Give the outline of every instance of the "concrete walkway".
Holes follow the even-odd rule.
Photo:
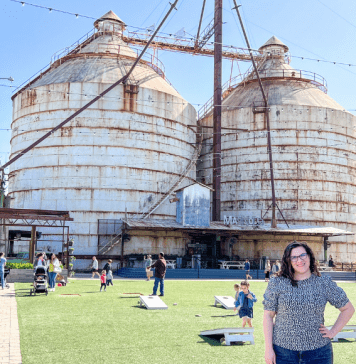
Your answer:
[[[2,290],[0,285],[0,364],[17,364],[22,363],[22,359],[20,347],[20,338],[18,321],[17,310],[17,304],[15,294],[14,284],[10,282],[10,289],[6,289]]]

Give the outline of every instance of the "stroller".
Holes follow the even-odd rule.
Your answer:
[[[10,270],[10,268],[5,268],[4,272],[4,276],[5,286],[8,290],[10,287],[10,285],[6,283],[6,278],[8,274],[9,276]],[[1,282],[1,277],[0,280]]]
[[[33,289],[30,290],[30,295],[38,293],[46,293],[44,294],[48,295],[47,272],[46,267],[42,266],[37,266],[34,274],[34,278]]]

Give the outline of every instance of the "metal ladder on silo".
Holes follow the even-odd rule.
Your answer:
[[[187,166],[177,179],[172,185],[166,193],[150,208],[148,212],[144,213],[141,215],[141,219],[144,219],[150,216],[172,193],[178,186],[187,176],[195,164],[196,164],[201,151],[202,145],[202,134],[200,134],[199,141],[194,153],[190,161]]]

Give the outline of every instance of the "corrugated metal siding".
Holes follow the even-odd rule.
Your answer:
[[[138,64],[127,85],[120,85],[85,111],[11,166],[9,180],[9,195],[13,198],[12,207],[20,208],[57,209],[70,211],[75,221],[70,224],[72,234],[76,242],[76,254],[97,254],[97,220],[123,217],[126,209],[130,216],[146,210],[167,190],[188,164],[195,150],[196,134],[192,127],[196,122],[196,111],[168,83],[146,64]],[[111,53],[114,48],[110,48],[108,53],[90,57],[86,53],[95,51],[96,44],[107,40],[104,34],[102,39],[97,38],[72,59],[57,63],[28,89],[16,95],[13,102],[12,155],[15,155],[80,108],[127,72],[134,60],[127,46],[122,59],[118,53],[114,59]],[[175,206],[166,201],[153,215],[175,217]],[[188,177],[195,176],[195,168]],[[54,251],[60,246],[54,242]],[[56,236],[49,232],[55,241]]]

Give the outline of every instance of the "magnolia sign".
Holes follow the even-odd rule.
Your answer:
[[[224,215],[224,224],[227,225],[243,225],[258,226],[263,225],[265,224],[263,219],[259,217],[251,216],[237,216],[239,217],[232,216],[228,216]]]

